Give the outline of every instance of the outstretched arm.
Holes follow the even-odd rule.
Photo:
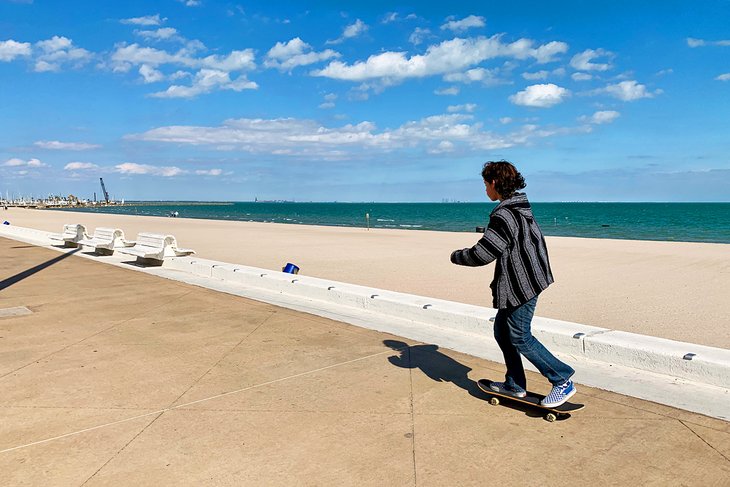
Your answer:
[[[502,254],[509,244],[510,238],[510,233],[506,222],[497,215],[493,215],[490,219],[488,227],[482,237],[473,247],[454,251],[451,255],[451,262],[458,265],[471,266],[483,266],[488,264],[495,260]]]

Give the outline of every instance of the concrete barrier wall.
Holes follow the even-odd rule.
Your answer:
[[[455,332],[492,336],[492,320],[498,310],[437,299],[360,286],[311,277],[187,257],[166,259],[164,267],[235,283],[240,285],[336,306],[350,307],[365,311],[424,324],[443,330],[444,334]],[[730,389],[730,351],[722,349],[686,343],[535,316],[532,325],[533,334],[551,350],[598,361],[671,376]]]
[[[612,330],[585,340],[585,355],[592,359],[659,373],[727,388],[730,387],[730,351],[722,349],[619,331]]]

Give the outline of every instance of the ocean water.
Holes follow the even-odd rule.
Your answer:
[[[325,203],[257,202],[214,203],[196,202],[138,202],[119,206],[79,209],[75,211],[165,216],[178,211],[179,217],[190,218],[354,227],[388,228],[419,230],[474,232],[476,226],[485,226],[495,203]],[[730,203],[538,203],[532,203],[535,216],[546,235],[580,237],[672,241],[730,243]]]

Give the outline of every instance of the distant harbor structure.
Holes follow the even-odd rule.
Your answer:
[[[53,208],[95,207],[125,205],[124,199],[119,202],[112,200],[108,202],[96,201],[79,198],[71,194],[67,196],[55,195],[50,195],[45,198],[39,198],[22,196],[11,198],[10,197],[0,198],[0,205],[5,207],[34,208],[40,209]]]
[[[44,198],[37,198],[32,195],[29,197],[23,195],[17,196],[13,195],[11,196],[7,190],[4,198],[0,193],[0,203],[3,207],[36,208],[40,209],[53,208],[95,207],[125,205],[124,199],[118,202],[111,198],[107,191],[102,178],[100,178],[102,193],[104,196],[104,201],[97,201],[95,192],[93,199],[80,198],[72,194],[66,196],[58,195],[49,195]]]

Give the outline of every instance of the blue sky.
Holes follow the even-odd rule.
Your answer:
[[[282,199],[301,201],[480,201],[485,199],[479,173],[484,160],[512,160],[527,177],[527,194],[535,201],[730,201],[730,1],[684,2],[391,2],[279,2],[188,0],[103,2],[85,1],[0,0],[0,191],[11,194],[100,196],[99,177],[103,177],[112,196],[125,199],[224,200]]]

